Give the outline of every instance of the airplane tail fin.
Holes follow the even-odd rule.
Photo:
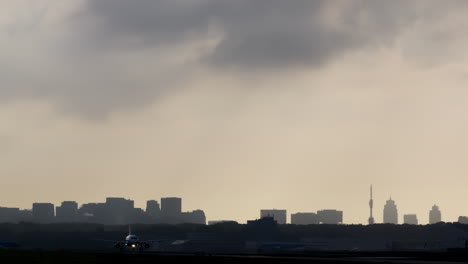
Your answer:
[[[131,225],[129,223],[129,235],[131,235]]]

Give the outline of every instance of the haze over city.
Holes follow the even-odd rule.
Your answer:
[[[453,0],[376,1],[366,0],[337,1],[227,0],[153,1],[93,0],[0,0],[0,206],[31,208],[31,202],[49,202],[58,205],[63,201],[73,200],[81,204],[113,197],[131,198],[139,208],[155,197],[184,197],[183,211],[191,211],[202,208],[209,220],[235,220],[242,223],[259,217],[259,210],[267,208],[287,209],[289,213],[334,209],[342,210],[344,223],[367,224],[369,213],[369,185],[373,183],[374,219],[381,224],[384,205],[391,195],[401,214],[417,214],[420,223],[428,223],[429,211],[435,203],[441,208],[443,221],[455,222],[460,215],[468,215],[464,202],[468,180],[468,99],[467,50],[468,2]]]

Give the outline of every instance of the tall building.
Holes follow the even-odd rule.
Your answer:
[[[407,214],[405,215],[404,216],[404,224],[417,225],[418,225],[417,215],[415,214]]]
[[[168,197],[164,198],[161,198],[161,215],[164,217],[180,217],[182,212],[182,199],[177,197]]]
[[[56,218],[58,222],[75,222],[77,219],[78,204],[74,201],[63,201],[61,205],[56,207]]]
[[[109,224],[128,224],[134,221],[134,217],[135,209],[133,200],[123,198],[119,197],[108,197],[104,206],[104,210],[101,212],[101,216],[104,223]]]
[[[383,218],[383,222],[386,223],[394,224],[398,224],[398,214],[397,207],[394,201],[390,198],[386,203],[384,207]]]
[[[147,200],[146,213],[147,215],[153,218],[156,218],[160,216],[161,212],[160,206],[158,202],[154,200],[149,200],[148,202]]]
[[[326,209],[328,210],[323,210],[317,211],[317,213],[320,223],[325,224],[339,224],[343,222],[343,211],[334,210],[330,209]]]
[[[52,222],[54,219],[55,214],[54,205],[50,203],[33,203],[32,214],[35,221],[42,222]]]
[[[440,211],[438,206],[437,205],[433,205],[432,209],[429,213],[429,224],[434,224],[442,221],[441,218],[441,211]]]
[[[370,187],[370,198],[369,202],[370,212],[370,216],[368,220],[368,224],[371,225],[375,223],[375,221],[373,217],[373,200],[372,185]]]
[[[266,217],[273,217],[274,220],[279,224],[286,224],[287,220],[286,221],[287,215],[287,211],[282,209],[262,209],[260,212],[260,216],[261,218]]]
[[[297,213],[295,214],[291,214],[291,224],[299,225],[303,225],[318,224],[320,223],[318,215],[315,213]]]

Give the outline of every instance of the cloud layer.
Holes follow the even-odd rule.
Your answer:
[[[243,74],[253,71],[263,77],[269,71],[290,71],[294,69],[306,69],[319,70],[349,54],[393,47],[401,35],[419,23],[429,23],[435,18],[442,21],[448,17],[443,13],[449,10],[461,10],[468,5],[461,1],[448,1],[443,5],[430,1],[312,1],[302,0],[286,2],[278,0],[242,1],[212,0],[178,1],[122,0],[77,1],[73,4],[52,0],[34,1],[24,0],[14,4],[3,3],[5,13],[13,14],[0,23],[2,84],[0,91],[1,98],[5,101],[15,98],[42,98],[54,102],[62,109],[89,116],[106,114],[111,111],[149,104],[168,92],[177,91],[188,85],[201,69],[218,74],[227,74],[234,78],[242,78]],[[407,52],[409,57],[425,49],[418,49],[413,52]],[[432,56],[425,53],[417,56]],[[451,35],[442,37],[453,39]]]

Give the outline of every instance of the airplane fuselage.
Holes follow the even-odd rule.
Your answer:
[[[145,241],[140,241],[138,237],[135,235],[131,234],[126,237],[124,241],[116,243],[114,247],[119,249],[122,250],[135,250],[144,251],[142,250],[147,249],[150,247],[150,243]]]
[[[138,237],[135,235],[128,235],[125,239],[124,245],[129,247],[136,248],[139,244],[140,246],[140,243]]]

